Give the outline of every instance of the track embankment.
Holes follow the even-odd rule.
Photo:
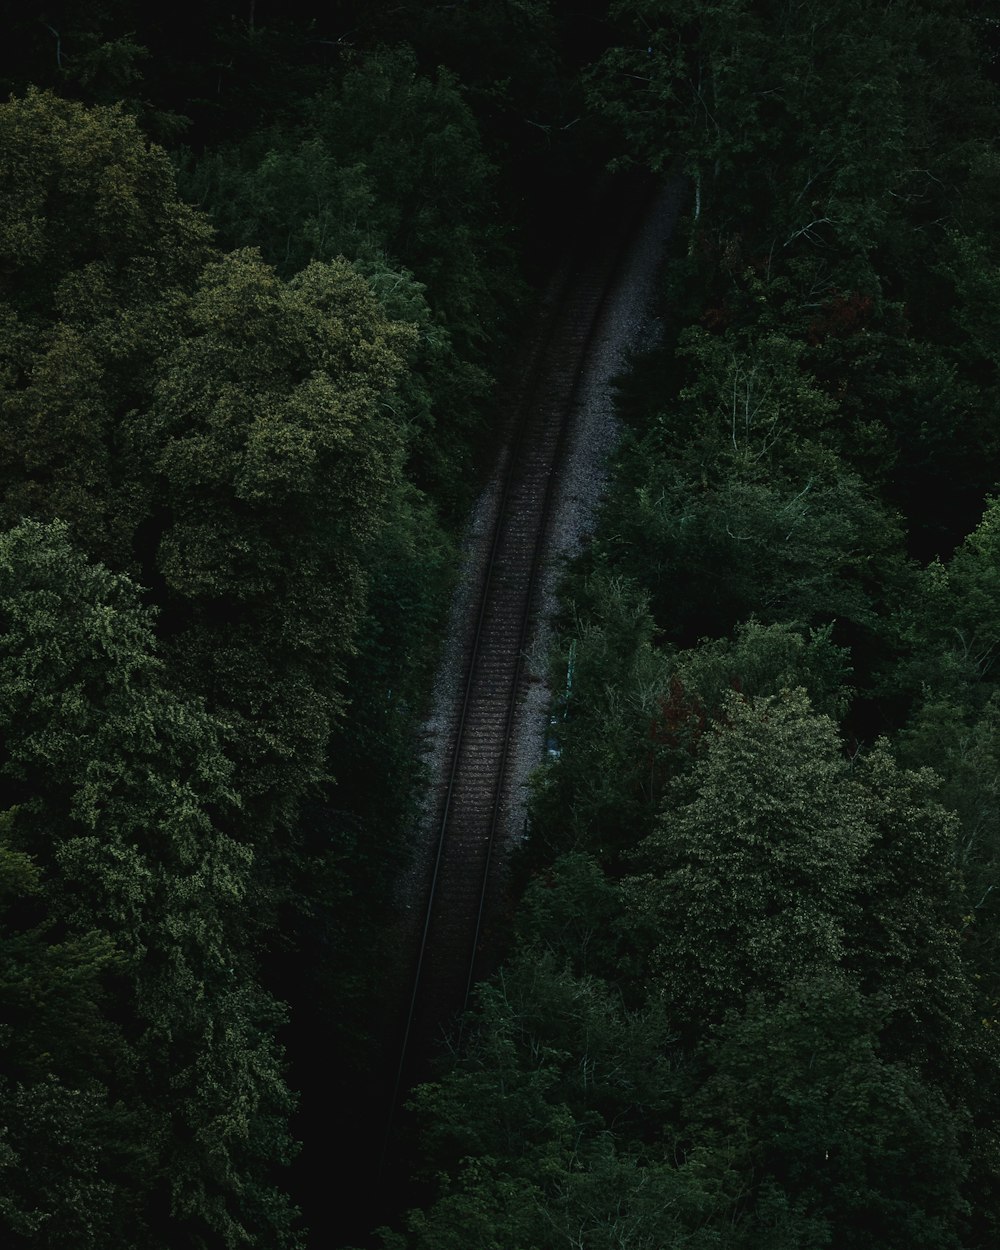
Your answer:
[[[432,715],[426,725],[427,755],[431,776],[417,868],[404,907],[409,918],[412,971],[395,1096],[427,1073],[430,1056],[465,1005],[471,986],[490,961],[482,943],[501,894],[505,860],[523,832],[527,775],[542,759],[549,701],[543,659],[558,567],[575,552],[589,527],[603,487],[606,458],[616,438],[611,379],[624,368],[628,354],[655,330],[649,318],[658,274],[683,192],[679,181],[655,190],[632,188],[600,207],[552,285],[537,328],[525,350],[497,468],[474,513],[465,545],[465,569],[453,608]]]

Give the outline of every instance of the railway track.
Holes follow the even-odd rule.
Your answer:
[[[392,1100],[393,1113],[403,1092],[428,1074],[432,1053],[466,1005],[483,960],[483,929],[496,888],[492,876],[514,712],[525,681],[523,661],[531,630],[561,449],[566,438],[588,353],[630,236],[642,212],[647,192],[636,186],[594,216],[563,273],[559,291],[523,367],[523,384],[498,472],[503,483],[490,542],[479,575],[477,612],[464,644],[463,679],[447,728],[449,762],[435,789],[437,839]]]

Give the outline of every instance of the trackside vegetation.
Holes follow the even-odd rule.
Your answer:
[[[1000,1241],[1000,186],[997,22],[978,0],[827,1],[471,0],[467,3],[202,3],[196,15],[114,0],[13,9],[0,58],[0,1242],[14,1250],[295,1250],[352,1244],[403,1250],[987,1250]],[[454,579],[463,520],[490,461],[515,345],[547,263],[590,188],[627,170],[684,178],[686,202],[659,284],[657,344],[634,358],[617,391],[622,434],[593,538],[563,579],[551,669],[560,703],[554,752],[536,775],[505,961],[478,990],[462,1043],[410,1097],[413,1186],[377,1215],[365,1196],[395,969],[394,884],[406,868],[422,781],[417,739]]]

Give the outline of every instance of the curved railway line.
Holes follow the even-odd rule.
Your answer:
[[[649,194],[648,188],[632,187],[602,208],[581,236],[550,311],[535,338],[522,372],[523,385],[498,473],[503,485],[488,552],[480,572],[474,626],[463,641],[463,680],[446,728],[448,764],[435,789],[437,839],[392,1100],[394,1110],[402,1092],[424,1076],[435,1045],[465,1005],[483,962],[484,923],[498,891],[492,871],[515,708],[525,685],[524,655],[537,605],[539,576],[560,458],[589,350],[623,255]]]

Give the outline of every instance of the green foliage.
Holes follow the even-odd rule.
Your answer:
[[[883,1036],[883,1053],[890,1058],[899,1055],[938,1071],[955,1063],[961,1050],[961,1031],[970,1018],[971,989],[960,943],[965,889],[956,867],[959,820],[939,803],[940,780],[933,771],[900,769],[883,739],[856,766],[854,779],[861,792],[865,822],[873,832],[861,869],[859,922],[855,928],[848,965],[859,973],[864,990],[881,995],[893,1014]]]
[[[921,556],[945,552],[974,521],[982,495],[993,486],[998,448],[991,418],[991,391],[982,387],[980,362],[967,358],[959,347],[916,338],[898,310],[883,309],[877,317],[861,297],[836,297],[809,330],[815,341],[808,358],[822,384],[837,393],[841,414],[840,453],[868,480],[876,484],[887,501],[907,512],[911,522],[910,549]],[[947,303],[947,296],[940,291],[937,301]]]
[[[155,1128],[150,1116],[122,1099],[136,1082],[135,1062],[121,1030],[109,1016],[112,989],[125,964],[108,935],[95,930],[64,933],[46,906],[42,875],[31,857],[15,847],[17,809],[6,814],[0,830],[0,1041],[4,1074],[0,1084],[3,1131],[0,1147],[3,1198],[0,1202],[0,1222],[14,1246],[56,1248],[70,1243],[95,1248],[132,1246],[141,1232],[137,1198],[143,1187],[142,1172],[155,1161],[147,1136]]]
[[[865,483],[820,441],[837,410],[801,367],[801,348],[782,336],[707,335],[701,331],[685,334],[679,350],[691,380],[672,403],[657,406],[646,418],[646,429],[623,447],[617,488],[602,517],[597,549],[650,592],[653,617],[672,640],[689,644],[705,633],[719,636],[753,613],[763,620],[818,625],[838,617],[858,628],[870,628],[874,619],[872,599],[891,569],[900,537],[894,518],[879,503]]]
[[[109,937],[94,931],[58,938],[54,919],[46,913],[40,871],[30,856],[15,848],[13,828],[18,813],[16,808],[5,816],[0,855],[0,905],[3,909],[3,978],[0,987],[3,1003],[3,1042],[7,1074],[34,1081],[46,1075],[99,1075],[106,1079],[116,1063],[127,1063],[124,1044],[101,1010],[110,976],[121,969],[124,963]]]
[[[121,1202],[148,1217],[159,1205],[196,1245],[205,1237],[231,1246],[267,1227],[273,1245],[296,1244],[287,1203],[270,1188],[269,1171],[290,1155],[283,1120],[290,1107],[272,1037],[281,1012],[259,988],[246,950],[244,908],[250,896],[252,854],[221,829],[219,819],[235,803],[219,728],[196,699],[181,698],[164,684],[164,668],[154,656],[149,612],[139,607],[137,588],[125,578],[84,560],[68,543],[65,528],[28,522],[0,537],[0,718],[5,745],[0,770],[7,793],[23,797],[16,825],[17,848],[49,872],[52,913],[69,929],[67,956],[96,963],[79,990],[88,995],[97,970],[111,960],[112,939],[123,961],[124,983],[115,1010],[130,1041],[129,1075],[115,1073],[115,1087],[126,1108],[118,1113],[92,1084],[79,1113],[82,1176],[90,1177],[112,1121],[131,1133],[122,1143],[127,1193]],[[77,1183],[57,1175],[44,1202],[59,1205],[58,1226],[80,1228],[82,1215],[65,1209]],[[121,1175],[108,1184],[97,1170],[93,1227],[107,1226]],[[40,1094],[39,1115],[55,1115],[71,1093],[52,1083]],[[40,1130],[22,1099],[18,1121],[29,1159]],[[147,1229],[145,1245],[161,1245],[165,1229]],[[92,1029],[93,1006],[80,1015],[80,1025]],[[147,1149],[154,1154],[134,1176]],[[74,1052],[62,1046],[64,1063]]]
[[[798,692],[764,698],[729,697],[698,757],[669,793],[657,828],[635,855],[645,872],[615,885],[590,856],[565,855],[530,884],[521,912],[518,950],[482,993],[466,1050],[440,1082],[417,1092],[417,1108],[428,1120],[423,1146],[438,1174],[438,1198],[426,1212],[410,1215],[408,1239],[386,1239],[387,1246],[450,1247],[461,1228],[501,1229],[496,1245],[616,1244],[654,1245],[693,1244],[747,1250],[763,1246],[958,1247],[986,1151],[971,1142],[974,1065],[986,1061],[991,1034],[974,1023],[971,988],[959,947],[961,895],[952,860],[956,820],[934,802],[935,776],[901,771],[882,746],[851,766],[840,752],[835,726]],[[787,631],[754,627],[741,644],[750,653],[768,639],[787,654]]]
[[[352,704],[350,715],[337,730],[331,752],[340,773],[338,788],[341,803],[363,811],[372,831],[411,817],[417,765],[411,750],[411,736],[437,656],[437,646],[454,569],[452,545],[439,533],[429,504],[414,488],[405,486],[390,504],[390,518],[372,542],[369,604],[359,627],[355,653],[347,662],[347,689],[368,695]],[[388,845],[377,844],[375,859],[389,853]],[[360,846],[353,854],[365,855]]]
[[[958,944],[961,892],[955,869],[956,819],[936,803],[937,777],[900,771],[882,746],[851,769],[841,755],[833,723],[813,712],[802,692],[775,699],[732,699],[714,733],[638,855],[645,872],[626,882],[635,922],[650,937],[653,972],[682,1018],[695,1028],[743,1001],[748,990],[780,994],[784,983],[838,966],[855,969],[866,992],[885,996],[905,1054],[923,1061],[954,1050],[956,1022],[968,1014],[969,1000]]]
[[[990,498],[980,523],[946,564],[936,559],[916,575],[901,596],[892,620],[896,657],[883,678],[886,693],[900,691],[912,698],[922,694],[924,701],[942,701],[975,712],[993,696],[993,658],[999,641],[996,611],[1000,601],[1000,583],[997,572],[997,539],[1000,532],[1000,503]]]
[[[678,158],[697,184],[696,224],[702,211],[712,218],[705,226],[712,233],[748,228],[765,256],[793,247],[811,251],[824,269],[835,256],[863,253],[878,245],[902,205],[919,218],[937,204],[948,183],[935,187],[927,175],[929,159],[952,175],[954,151],[982,119],[983,92],[967,31],[959,15],[922,2],[873,13],[855,0],[839,0],[835,5],[755,6],[736,0],[708,6],[625,0],[612,7],[621,22],[619,46],[611,48],[592,73],[592,99],[622,128],[629,156],[659,170]],[[951,100],[941,84],[953,78],[963,101]]]
[[[229,246],[258,245],[287,277],[313,260],[331,260],[344,253],[351,259],[374,259],[386,253],[408,267],[429,290],[431,302],[465,345],[491,327],[497,294],[486,282],[502,251],[491,217],[493,170],[483,153],[476,123],[453,76],[442,68],[433,78],[419,73],[412,52],[388,48],[362,58],[322,94],[302,103],[297,123],[256,134],[239,149],[223,149],[189,165],[182,184],[209,211]]]
[[[143,1186],[142,1171],[152,1160],[134,1116],[111,1102],[107,1091],[94,1080],[66,1085],[57,1076],[47,1075],[29,1084],[0,1078],[0,1102],[5,1128],[0,1148],[0,1169],[4,1190],[0,1203],[0,1225],[5,1229],[7,1244],[22,1250],[55,1250],[68,1244],[97,1249],[135,1247],[147,1234],[136,1214],[135,1191]]]
[[[605,975],[613,968],[615,952],[615,920],[620,910],[618,891],[592,856],[575,852],[562,856],[530,883],[521,901],[517,919],[517,937],[527,950],[551,956],[559,963],[571,968],[578,977],[594,970]]]
[[[961,1191],[966,1169],[961,1148],[967,1118],[911,1065],[885,1058],[879,1042],[880,1010],[841,974],[817,971],[792,985],[779,1004],[755,994],[742,1012],[734,1012],[706,1049],[711,1074],[685,1109],[694,1134],[719,1141],[719,1152],[734,1152],[723,1160],[748,1187],[741,1245],[759,1247],[781,1244],[805,1246],[957,1248],[966,1205]]]
[[[131,534],[149,505],[148,468],[137,465],[118,428],[123,412],[145,401],[152,362],[175,342],[175,305],[208,256],[209,231],[203,220],[177,198],[167,154],[146,142],[132,120],[115,108],[86,109],[48,94],[33,91],[0,107],[0,269],[0,386],[6,416],[0,438],[0,489],[3,519],[10,526],[26,514],[69,520],[92,551],[121,565],[129,563]]]
[[[701,323],[712,331],[756,325],[758,342],[774,335],[789,342],[817,371],[820,387],[845,410],[823,441],[876,484],[913,519],[913,548],[923,556],[944,550],[969,528],[977,500],[996,481],[1000,454],[991,417],[995,370],[987,309],[994,305],[996,219],[985,228],[982,205],[992,203],[994,104],[978,64],[967,14],[922,0],[873,15],[853,0],[788,7],[733,4],[664,6],[654,2],[616,4],[620,38],[591,74],[592,98],[622,129],[627,157],[656,169],[678,159],[695,184],[688,264],[695,275]],[[727,331],[719,350],[732,346]]]
[[[1000,846],[996,833],[1000,742],[997,738],[997,714],[1000,698],[995,679],[997,584],[997,500],[990,499],[981,522],[946,564],[936,561],[924,570],[900,606],[894,623],[899,641],[898,657],[883,679],[886,692],[904,694],[911,713],[897,741],[897,750],[904,763],[933,769],[942,778],[941,801],[957,815],[960,825],[955,861],[966,882],[965,947],[969,963],[975,968],[984,1012],[991,1017],[997,989],[995,970],[1000,877]]]
[[[620,1244],[652,1248],[685,1237],[703,1250],[724,1244],[717,1224],[727,1205],[723,1181],[696,1157],[678,1168],[668,1156],[669,1145],[636,1141],[630,1131],[638,1114],[659,1116],[675,1103],[684,1080],[662,1052],[667,1033],[661,1009],[656,1004],[635,1012],[624,1010],[611,983],[562,971],[551,956],[518,959],[491,985],[483,987],[474,1032],[463,1061],[438,1084],[420,1088],[416,1109],[428,1122],[426,1148],[449,1169],[439,1179],[440,1197],[426,1213],[411,1213],[407,1240],[386,1237],[386,1246],[451,1247],[472,1235],[484,1246],[559,1247],[576,1243],[608,1250]]]
[[[398,477],[403,434],[382,408],[400,366],[407,330],[386,321],[365,283],[345,264],[314,264],[287,285],[253,253],[243,251],[207,268],[190,306],[184,340],[160,367],[151,411],[135,418],[129,435],[159,479],[162,522],[149,536],[156,572],[163,578],[171,663],[181,682],[207,698],[233,727],[239,762],[238,786],[245,801],[270,827],[277,818],[289,819],[306,787],[327,775],[326,749],[331,726],[342,707],[342,672],[363,612],[369,551],[387,519],[386,502]]]
[[[474,1043],[425,1099],[432,1164],[444,1171],[437,1203],[410,1223],[411,1245],[453,1245],[458,1226],[503,1230],[509,1244],[603,1246],[607,1173],[587,1134],[609,1129],[619,1178],[624,1160],[662,1202],[655,1230],[642,1222],[636,1189],[618,1187],[617,1244],[763,1247],[985,1247],[996,1242],[996,753],[994,500],[978,528],[961,543],[1000,470],[996,434],[995,102],[977,64],[969,12],[929,0],[878,11],[850,0],[828,5],[623,3],[612,5],[619,38],[587,77],[591,100],[622,134],[617,163],[683,169],[692,183],[687,252],[665,313],[669,340],[627,384],[625,436],[594,546],[567,581],[553,672],[556,746],[535,787],[527,888],[513,958],[483,996]],[[616,984],[623,1014],[660,1013],[659,1064],[646,1059],[657,1093],[639,1081],[633,1061],[644,1049],[594,1012],[593,986]],[[600,1081],[607,1036],[634,1101],[623,1107]],[[575,1127],[576,1179],[549,1188],[569,1120]],[[568,1193],[586,1195],[593,1221],[560,1222]],[[513,1115],[486,1122],[476,1109],[509,1099]],[[876,736],[905,723],[895,743]]]
[[[407,367],[397,384],[392,406],[407,431],[407,474],[437,507],[447,523],[457,518],[469,501],[476,476],[474,451],[489,413],[490,374],[486,368],[460,356],[449,328],[427,302],[425,289],[406,269],[392,268],[382,259],[354,261],[354,267],[365,277],[389,318],[409,325],[415,332],[406,357]]]
[[[212,0],[186,23],[112,3],[11,20],[5,81],[53,81],[103,107],[89,109],[32,89],[0,109],[0,522],[0,777],[0,1036],[0,1222],[15,1247],[293,1246],[301,1239],[274,1177],[289,1155],[289,1099],[274,1038],[286,1016],[259,984],[258,955],[342,1057],[368,1062],[378,911],[388,905],[418,774],[409,745],[432,659],[452,553],[436,518],[461,512],[506,319],[520,298],[502,217],[539,218],[556,172],[591,170],[609,120],[623,139],[617,163],[686,170],[693,192],[669,347],[633,386],[630,427],[595,548],[572,578],[555,670],[557,747],[538,784],[515,957],[482,994],[465,1054],[418,1098],[437,1197],[389,1246],[788,1248],[993,1246],[997,1240],[997,880],[996,501],[964,542],[999,475],[995,105],[976,58],[985,18],[939,0],[790,6],[620,0],[614,45],[586,75],[589,111],[567,66],[601,37],[602,26],[560,4],[379,5],[232,13]],[[179,200],[168,160],[131,119],[176,136],[180,111],[193,117],[192,151],[179,159],[184,193],[207,207],[229,256],[212,250],[207,221]],[[903,722],[898,739],[846,756],[833,719],[848,716],[852,744]],[[418,52],[374,46],[404,33]],[[524,202],[496,208],[498,187]]]
[[[464,355],[468,344],[488,338],[496,323],[498,291],[490,289],[490,281],[498,266],[500,241],[491,219],[493,171],[483,153],[476,124],[453,75],[442,69],[432,78],[418,74],[414,59],[404,50],[388,50],[366,59],[364,64],[348,71],[341,87],[317,97],[307,108],[308,123],[342,165],[361,163],[372,181],[377,216],[368,229],[390,255],[397,256],[427,285],[431,303],[454,332]]]
[[[11,717],[4,760],[9,800],[22,802],[25,849],[42,860],[52,913],[75,933],[114,938],[123,963],[117,1020],[134,1052],[113,1076],[88,1075],[71,1085],[90,1101],[78,1121],[82,1184],[111,1185],[98,1201],[122,1206],[122,1243],[155,1244],[149,1227],[171,1221],[177,1244],[297,1243],[293,1210],[274,1178],[292,1154],[286,1125],[292,1107],[274,1038],[287,1013],[260,988],[257,955],[284,992],[340,1002],[324,1023],[345,1054],[357,1050],[373,974],[346,953],[363,933],[372,951],[418,779],[409,744],[427,680],[451,556],[432,503],[404,478],[404,462],[419,437],[427,461],[465,455],[438,435],[428,382],[408,367],[419,357],[456,407],[482,388],[482,373],[458,362],[448,333],[408,270],[390,268],[377,247],[355,266],[341,259],[313,262],[285,281],[250,248],[223,256],[210,249],[207,223],[178,200],[166,154],[148,145],[121,109],[88,109],[34,92],[0,109],[0,160],[7,160],[6,272],[0,297],[0,383],[7,422],[0,438],[0,518],[57,518],[64,528],[15,528],[10,539],[10,649],[2,694]],[[43,1140],[21,1113],[11,1111],[16,1174]],[[117,1131],[113,1098],[122,1099],[124,1145],[94,1172],[89,1144]],[[43,580],[28,599],[14,595],[21,566]],[[66,544],[68,536],[108,567],[90,565]],[[467,125],[456,90],[443,94]]]
[[[532,806],[532,837],[525,856],[532,863],[574,850],[597,855],[606,864],[617,864],[620,853],[651,828],[667,780],[685,765],[703,711],[672,685],[670,660],[653,645],[654,626],[645,593],[629,578],[610,576],[601,568],[574,582],[573,623],[553,661],[553,689],[568,689],[568,697],[557,704],[551,732],[561,754],[536,774]]]
[[[288,278],[314,260],[332,261],[345,256],[371,281],[389,315],[416,328],[398,398],[401,417],[413,427],[412,460],[419,482],[450,508],[469,502],[461,481],[470,474],[472,441],[482,431],[489,378],[484,366],[490,363],[503,323],[519,293],[508,244],[495,223],[494,170],[484,155],[477,125],[455,78],[442,68],[433,78],[420,73],[411,51],[384,49],[354,62],[334,85],[302,105],[293,121],[253,135],[241,147],[213,151],[182,166],[182,187],[209,212],[227,246],[255,245]]]
[[[814,714],[802,693],[745,702],[734,698],[726,709],[726,722],[719,726],[683,784],[690,798],[667,809],[657,830],[639,851],[646,874],[629,880],[628,893],[635,923],[651,934],[653,971],[688,1027],[698,1028],[742,1000],[751,987],[781,984],[815,968],[835,967],[844,955],[845,932],[857,923],[854,895],[859,867],[871,838],[839,757],[834,723]]]
[[[715,716],[723,711],[730,693],[736,691],[745,698],[770,695],[789,689],[803,688],[817,711],[839,721],[847,709],[851,689],[844,683],[850,672],[847,649],[833,644],[831,627],[804,631],[788,624],[764,625],[752,618],[736,628],[731,638],[708,639],[678,656],[677,678],[685,690]]]
[[[176,198],[170,163],[164,151],[147,143],[133,120],[116,108],[87,108],[31,88],[23,98],[10,100],[0,108],[0,148],[3,192],[0,196],[0,251],[4,272],[3,295],[24,316],[59,313],[71,319],[92,320],[111,300],[120,309],[139,305],[190,279],[206,256],[209,232],[200,216]]]
[[[732,693],[767,696],[802,685],[819,708],[839,715],[845,710],[849,689],[843,684],[849,670],[846,650],[833,644],[830,629],[807,630],[784,624],[765,625],[753,619],[737,627],[733,639],[704,640],[699,646],[679,652],[653,645],[654,625],[646,597],[631,580],[596,571],[571,583],[573,616],[553,663],[553,687],[559,690],[572,677],[569,698],[557,705],[557,720],[552,729],[561,754],[537,775],[532,811],[533,845],[527,855],[577,848],[596,854],[608,865],[650,833],[670,781],[691,767],[712,721],[722,715]]]

